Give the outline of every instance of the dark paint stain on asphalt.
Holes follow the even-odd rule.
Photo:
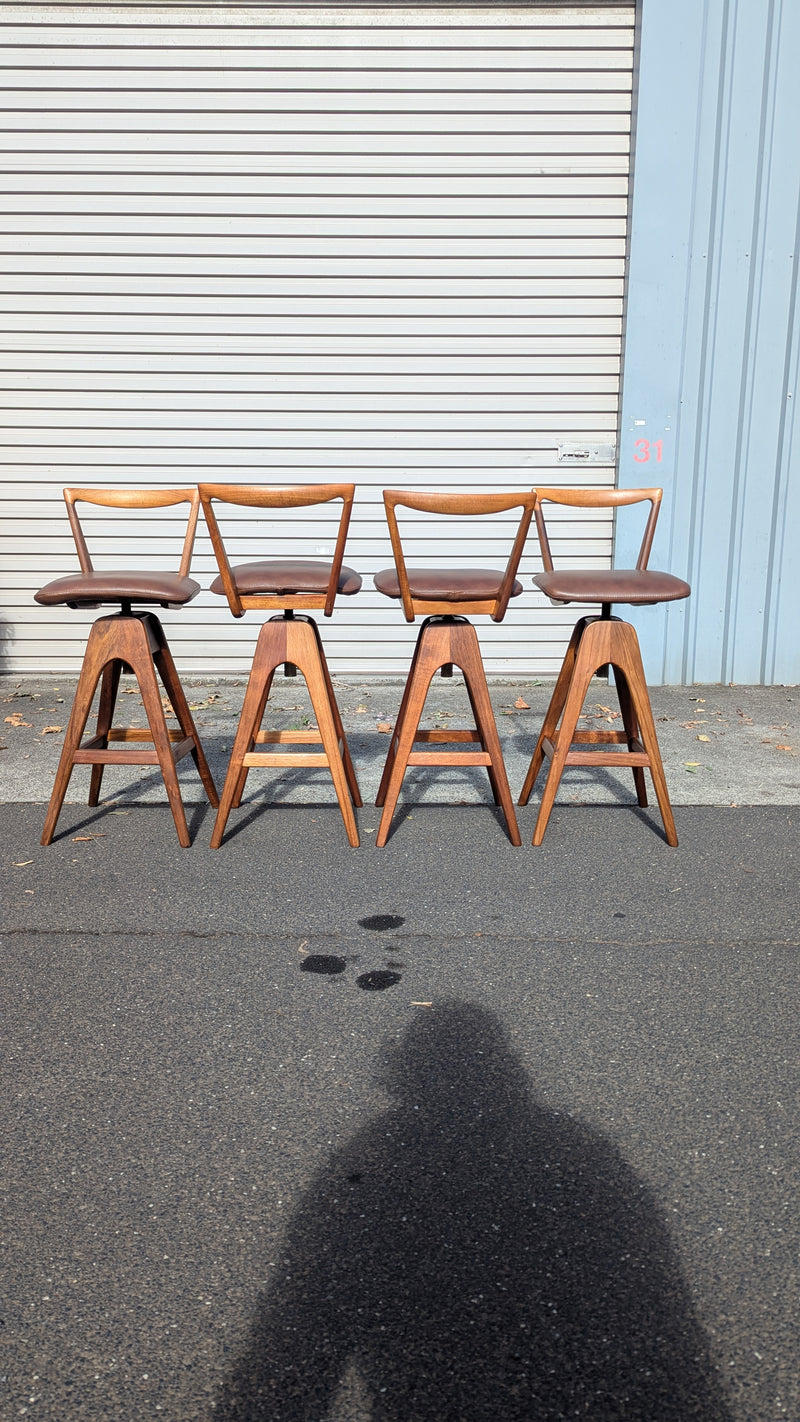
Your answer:
[[[368,930],[381,932],[393,930],[399,928],[405,921],[404,917],[387,914],[376,914],[358,920],[359,926]]]
[[[312,954],[304,958],[300,965],[300,971],[325,975],[336,975],[345,971],[347,964],[346,958],[340,956]]]
[[[394,985],[402,979],[399,973],[383,970],[372,970],[361,975],[356,979],[357,985],[364,991],[380,991],[385,990]]]

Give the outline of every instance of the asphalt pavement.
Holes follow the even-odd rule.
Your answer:
[[[629,775],[575,771],[566,778],[542,848],[530,847],[537,803],[518,811],[524,847],[511,847],[480,773],[423,770],[410,775],[389,844],[376,850],[374,792],[401,688],[342,682],[339,695],[365,799],[359,849],[349,848],[330,787],[318,772],[254,773],[221,850],[208,848],[212,817],[189,761],[182,772],[194,845],[180,849],[161,787],[151,774],[108,772],[104,805],[89,810],[78,770],[52,847],[39,840],[73,682],[4,678],[0,743],[5,1049],[6,1218],[0,1416],[62,1422],[125,1422],[160,1416],[179,1422],[536,1422],[584,1416],[602,1422],[746,1422],[799,1417],[797,1263],[800,1239],[798,1136],[800,963],[798,688],[654,688],[652,696],[681,843],[667,847],[656,810],[636,808]],[[528,682],[492,686],[513,791],[518,792],[549,688]],[[195,681],[189,691],[215,773],[221,779],[244,686]],[[463,715],[459,680],[434,687],[431,725]],[[283,726],[309,719],[300,682],[275,689]],[[586,707],[588,721],[614,723],[614,691],[600,684]]]

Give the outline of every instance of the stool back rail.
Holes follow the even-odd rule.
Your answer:
[[[212,806],[218,805],[217,793],[159,617],[150,611],[134,611],[134,605],[180,608],[195,597],[201,588],[189,575],[200,502],[197,489],[152,490],[67,488],[63,492],[81,571],[52,581],[35,595],[35,601],[47,606],[64,605],[80,610],[95,609],[104,604],[119,605],[120,612],[98,619],[91,628],[42,835],[42,845],[51,844],[74,764],[92,765],[88,804],[94,808],[99,802],[103,773],[107,764],[160,766],[180,844],[187,848],[191,842],[177,777],[176,762],[191,753]],[[79,502],[114,509],[149,510],[187,503],[189,508],[178,573],[130,569],[95,570],[78,513]],[[122,670],[132,672],[138,683],[149,729],[112,726]],[[87,741],[81,741],[99,680],[101,688],[95,733]],[[155,672],[159,675],[181,729],[168,729]],[[153,749],[145,751],[127,748],[137,742],[151,742]],[[123,743],[127,749],[111,749]]]
[[[363,805],[317,624],[311,616],[302,615],[302,610],[322,610],[324,616],[331,617],[337,595],[354,595],[361,587],[361,577],[343,561],[355,490],[354,484],[307,485],[290,488],[259,486],[200,484],[200,497],[219,569],[212,591],[227,598],[231,614],[239,619],[247,610],[279,609],[281,614],[265,622],[260,630],[210,847],[220,847],[231,810],[240,806],[249,770],[254,766],[278,768],[324,766],[330,771],[349,842],[355,848],[360,842],[353,808]],[[231,565],[213,503],[279,511],[342,501],[333,559],[328,561],[277,558]],[[299,669],[307,684],[318,727],[305,731],[273,731],[260,729],[276,670],[282,664],[290,675]],[[258,745],[322,745],[322,752],[262,751]]]
[[[385,490],[384,501],[395,566],[375,575],[375,585],[384,595],[401,600],[406,621],[413,622],[417,615],[424,615],[412,660],[375,804],[384,807],[375,845],[385,846],[404,775],[408,766],[484,766],[487,770],[495,803],[502,808],[511,842],[518,847],[521,842],[475,628],[467,619],[474,614],[488,614],[495,623],[503,620],[510,598],[523,592],[516,576],[534,510],[534,493],[446,494]],[[398,524],[398,507],[443,516],[484,516],[520,508],[521,515],[506,566],[502,571],[479,569],[408,568]],[[476,729],[420,730],[419,725],[431,681],[438,670],[443,677],[451,675],[454,664],[463,671]],[[413,751],[414,744],[479,742],[481,751]]]
[[[639,807],[648,806],[644,769],[651,773],[668,845],[676,846],[678,842],[636,632],[632,625],[612,615],[612,604],[649,605],[686,598],[691,592],[688,584],[673,575],[647,569],[662,497],[662,489],[609,490],[540,488],[536,492],[535,517],[544,568],[533,580],[555,605],[573,602],[601,604],[600,616],[584,616],[575,625],[519,798],[519,805],[526,805],[546,757],[550,763],[532,843],[541,846],[564,767],[569,766],[627,766],[632,770]],[[555,569],[542,507],[547,503],[580,508],[617,508],[649,501],[650,509],[635,569],[607,570]],[[592,678],[606,670],[613,666],[624,730],[616,732],[576,729]],[[572,751],[574,744],[627,746],[625,751]]]

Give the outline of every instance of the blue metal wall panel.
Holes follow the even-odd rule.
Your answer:
[[[663,484],[666,502],[652,563],[688,578],[694,593],[687,603],[636,614],[649,676],[654,682],[796,682],[800,680],[800,442],[795,431],[800,337],[796,258],[800,207],[800,4],[786,0],[643,0],[625,359],[620,435],[620,485]],[[621,565],[635,555],[634,542],[620,519],[615,560]]]

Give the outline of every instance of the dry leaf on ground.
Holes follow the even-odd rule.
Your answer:
[[[380,733],[390,734],[392,732],[393,728],[392,724],[388,722],[379,722],[377,725],[377,731]]]
[[[40,734],[45,735],[53,733],[60,733],[63,728],[59,725],[51,725],[43,728]]]
[[[23,720],[21,713],[16,712],[11,715],[5,717],[5,723],[10,724],[14,727],[31,727],[32,723],[29,723]]]
[[[520,695],[515,702],[514,705],[517,709],[530,709],[529,705]]]
[[[621,713],[601,704],[595,704],[596,720],[601,718],[609,722],[613,722],[613,720],[619,718]]]

